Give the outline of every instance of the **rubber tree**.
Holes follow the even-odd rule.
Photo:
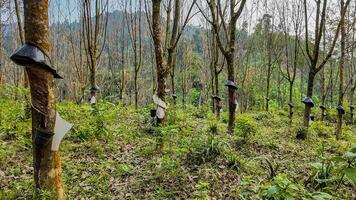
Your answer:
[[[31,66],[37,64],[32,64],[25,68],[28,75],[30,86],[32,105],[32,135],[33,151],[34,173],[35,187],[38,189],[50,191],[53,193],[53,199],[65,199],[65,195],[63,187],[60,151],[51,151],[51,142],[40,148],[35,142],[36,133],[40,128],[50,133],[53,133],[55,124],[56,114],[56,101],[54,91],[54,75],[49,71],[43,68],[36,66]],[[24,0],[24,16],[25,38],[25,42],[34,44],[37,46],[49,57],[51,50],[49,35],[48,8],[48,0]]]
[[[160,14],[161,10],[161,1],[163,0],[152,0],[152,36],[154,44],[155,57],[156,61],[157,85],[157,96],[163,101],[165,101],[166,91],[165,92],[166,86],[166,80],[168,73],[168,69],[165,63],[164,62],[163,52],[162,39],[162,19]],[[158,123],[162,123],[164,120],[164,118],[160,119],[158,119]]]
[[[204,17],[211,25],[215,33],[217,43],[221,52],[226,60],[228,80],[227,82],[234,83],[235,79],[235,57],[236,35],[237,21],[242,13],[245,6],[246,0],[242,0],[238,4],[236,0],[225,1],[226,5],[228,5],[229,9],[229,18],[224,13],[221,0],[205,0],[208,6],[210,11],[210,15],[206,14],[200,6],[197,6]],[[228,129],[228,133],[232,134],[234,132],[236,107],[237,106],[235,92],[236,94],[236,87],[228,86],[228,107],[229,112]],[[217,16],[219,16],[221,21],[219,23]]]
[[[307,87],[307,91],[306,95],[311,98],[313,97],[314,80],[317,74],[325,65],[332,55],[339,35],[341,24],[339,20],[337,27],[328,50],[323,59],[320,54],[320,46],[322,37],[323,37],[326,20],[327,12],[327,0],[319,0],[313,1],[316,3],[315,20],[316,20],[314,34],[313,45],[310,45],[311,43],[309,36],[308,7],[307,0],[304,0],[303,4],[304,8],[305,32],[305,46],[309,64],[309,69]],[[312,106],[305,104],[303,123],[304,127],[309,128],[309,122]],[[346,9],[341,12],[340,19],[344,18]],[[347,0],[345,6],[347,7],[351,0]]]
[[[219,96],[219,76],[222,71],[224,67],[224,59],[221,64],[220,62],[219,64],[219,59],[220,55],[219,48],[216,42],[216,38],[215,33],[213,30],[210,37],[207,38],[211,40],[210,55],[211,59],[210,63],[212,82],[212,89],[213,97],[212,95],[213,105],[213,111],[218,119],[220,116],[220,112],[221,106],[220,104],[221,100]]]
[[[130,40],[133,57],[134,73],[134,85],[135,107],[137,110],[138,106],[138,76],[140,69],[142,65],[143,50],[142,45],[142,4],[142,0],[134,1],[130,0],[129,3],[130,8],[128,11],[127,6],[128,6],[126,2],[125,3],[125,17]],[[138,10],[136,9],[136,5],[138,5]]]
[[[82,18],[83,34],[85,42],[85,48],[90,71],[91,98],[96,96],[97,91],[98,92],[99,88],[97,85],[97,64],[105,46],[106,40],[107,29],[108,21],[108,0],[82,0]]]
[[[345,14],[347,10],[347,5],[345,4],[345,0],[341,0],[340,3],[341,10],[340,8],[341,16],[342,16],[340,20],[340,36],[341,34],[340,43],[340,49],[341,53],[339,63],[339,94],[337,110],[338,110],[337,120],[336,133],[336,139],[340,139],[340,137],[342,133],[343,115],[345,114],[345,111],[343,107],[344,93],[344,68],[346,56],[346,31],[345,18]]]
[[[127,80],[126,79],[126,71],[127,73],[126,66],[126,48],[126,37],[125,24],[126,26],[125,20],[126,22],[125,18],[122,18],[121,27],[121,45],[120,49],[121,55],[120,61],[121,67],[121,75],[119,89],[119,99],[124,100],[126,91],[126,84]]]
[[[293,100],[293,93],[294,83],[296,78],[299,52],[299,48],[298,44],[300,40],[301,19],[301,4],[298,2],[292,3],[291,8],[293,9],[288,9],[288,4],[291,2],[287,2],[283,3],[280,15],[281,19],[281,23],[284,37],[285,53],[285,68],[280,70],[282,75],[286,80],[289,84],[289,104],[288,102],[289,110],[289,119],[291,125],[293,118],[293,107],[294,109]],[[294,38],[291,37],[288,32],[289,29],[288,24],[291,22],[294,34]],[[290,19],[289,19],[288,15],[291,15]],[[291,48],[291,44],[293,44]]]
[[[166,26],[165,35],[165,47],[167,51],[167,66],[171,79],[171,91],[174,96],[176,92],[175,89],[175,79],[176,57],[177,47],[185,28],[192,17],[192,13],[196,0],[187,1],[181,0],[174,0],[174,8],[173,19],[173,23],[171,22],[172,0],[169,0],[168,2],[166,15],[167,14]],[[186,16],[182,16],[182,12],[186,9],[188,10]],[[192,2],[185,8],[181,6],[189,3],[186,2]],[[176,103],[176,98],[174,98],[174,103]],[[172,23],[172,27],[171,24]]]
[[[267,60],[266,64],[267,66],[266,89],[265,87],[266,91],[265,90],[266,94],[265,100],[266,99],[265,109],[268,113],[269,109],[270,96],[271,78],[274,67],[273,66],[272,60],[273,48],[273,39],[274,25],[272,21],[273,16],[269,15],[270,14],[265,14],[263,17],[264,31],[264,35],[266,39],[266,42],[264,43],[266,54]]]
[[[350,67],[350,71],[349,75],[350,83],[349,102],[349,107],[350,111],[349,115],[349,124],[353,125],[354,121],[354,111],[355,107],[354,102],[355,99],[354,96],[356,88],[356,70],[355,57],[354,53],[356,48],[356,30],[353,30],[350,40],[349,44],[351,44],[352,45],[351,50]],[[354,22],[351,24],[354,25],[356,24],[356,12],[352,12],[352,9],[350,9],[351,12],[349,13],[353,13],[353,15],[349,17],[353,18]],[[354,9],[356,9],[356,2],[354,2]]]

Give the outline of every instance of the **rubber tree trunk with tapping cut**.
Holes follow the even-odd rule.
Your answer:
[[[54,90],[54,75],[45,69],[33,66],[34,67],[25,67],[28,74],[30,86],[32,103],[32,127],[33,149],[34,175],[35,185],[36,189],[48,190],[53,193],[53,199],[65,199],[64,188],[63,190],[61,163],[60,153],[57,151],[51,151],[51,142],[43,147],[41,148],[37,147],[34,142],[35,131],[40,128],[52,133],[54,129],[56,113]],[[48,55],[50,55],[51,48],[50,46],[48,18],[48,0],[24,0],[25,32],[25,38],[26,42],[30,42],[39,46]]]
[[[234,124],[235,118],[236,106],[235,89],[231,87],[228,87],[228,94],[229,100],[228,98],[229,106],[229,114],[228,129],[228,133],[233,134],[231,133],[234,133],[235,122]],[[234,51],[230,51],[231,55],[230,55],[226,58],[227,62],[228,78],[230,80],[234,82],[235,81],[234,74],[234,61],[233,54],[234,56]]]
[[[341,32],[340,30],[341,38],[341,42],[340,40],[341,46],[341,55],[339,63],[339,94],[338,105],[341,106],[343,105],[344,87],[344,83],[343,85],[344,79],[343,80],[344,73],[345,53],[346,36],[345,23],[345,19],[343,16],[340,20],[340,26]],[[340,137],[342,133],[342,129],[343,117],[344,113],[342,111],[338,110],[337,122],[336,131],[336,139],[340,139]],[[343,0],[340,1],[341,7],[341,14],[345,8],[345,1]]]
[[[293,101],[293,82],[289,81],[289,103],[292,105]],[[290,119],[289,123],[292,124],[293,120],[292,122],[293,118],[293,107],[294,106],[289,106],[289,121]]]
[[[180,0],[175,0],[175,4],[174,15],[173,24],[172,33],[171,37],[169,41],[170,43],[168,48],[167,51],[168,52],[167,65],[170,70],[171,82],[171,86],[172,94],[175,94],[175,79],[174,81],[175,76],[176,56],[176,49],[177,45],[176,45],[178,34],[178,28],[180,17],[181,8],[180,7]],[[176,104],[176,102],[174,99],[174,104]]]
[[[166,84],[167,70],[163,60],[163,50],[161,32],[162,29],[161,24],[162,20],[160,14],[160,12],[161,0],[153,0],[152,3],[152,29],[153,33],[152,35],[154,43],[155,56],[156,60],[157,82],[157,95],[161,100],[165,101],[165,94]],[[161,119],[157,121],[160,123],[164,121],[164,119]]]
[[[316,72],[313,71],[315,70],[310,69],[308,77],[307,91],[307,95],[308,97],[312,97],[313,94],[314,82]],[[306,104],[305,106],[303,122],[304,127],[309,127],[309,121],[312,107],[310,105]]]
[[[219,34],[221,34],[218,20],[216,16],[218,11],[216,8],[220,6],[220,3],[216,4],[216,0],[207,1],[211,14],[212,19],[211,22],[212,27],[215,33],[216,40],[220,50],[224,56],[226,61],[227,65],[228,80],[235,82],[234,65],[235,48],[236,38],[236,23],[242,12],[246,2],[246,0],[242,0],[237,10],[234,10],[238,3],[234,0],[229,0],[230,13],[230,17],[228,27],[225,33],[229,35],[229,39],[226,45],[224,45],[222,40]],[[229,114],[228,129],[228,133],[232,134],[234,131],[234,123],[235,119],[236,105],[235,88],[231,87],[228,87],[228,96]],[[229,21],[226,19],[220,19],[223,21]]]

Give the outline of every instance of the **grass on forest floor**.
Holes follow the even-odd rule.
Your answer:
[[[216,120],[207,107],[170,108],[165,127],[152,127],[148,107],[136,111],[130,106],[115,105],[105,102],[100,102],[95,110],[88,105],[78,105],[68,102],[58,104],[58,110],[62,117],[74,124],[74,128],[68,133],[61,145],[62,166],[65,189],[69,199],[165,199],[175,198],[186,199],[206,199],[211,197],[218,199],[263,199],[267,198],[282,199],[290,198],[299,199],[326,199],[331,198],[356,199],[355,188],[350,179],[344,178],[340,187],[335,191],[342,173],[337,171],[337,162],[326,179],[314,178],[319,175],[314,163],[326,163],[329,158],[343,155],[356,143],[355,126],[344,126],[342,140],[336,141],[334,135],[334,122],[315,122],[310,129],[308,138],[304,140],[294,139],[301,121],[301,113],[297,113],[292,125],[289,127],[287,114],[283,112],[254,112],[243,114],[237,114],[235,135],[226,134],[227,115],[223,112],[220,120]],[[23,105],[21,101],[2,99],[0,103],[1,116],[0,127],[0,199],[28,199],[33,197],[32,152],[30,130],[30,120],[25,117],[22,111]],[[43,192],[41,197],[46,200],[50,194]]]

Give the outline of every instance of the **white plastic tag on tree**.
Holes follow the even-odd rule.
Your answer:
[[[157,106],[157,108],[156,115],[158,119],[164,119],[165,113],[165,109],[160,106]]]
[[[57,151],[59,150],[59,146],[65,134],[71,129],[73,125],[70,123],[61,118],[58,112],[56,114],[56,121],[54,129],[54,134],[52,142],[51,150],[53,151]]]
[[[238,104],[237,100],[235,100],[236,108],[237,111],[240,107],[239,102]]]
[[[96,104],[96,100],[95,96],[92,96],[90,100],[90,104]]]
[[[166,103],[156,95],[153,95],[153,99],[154,103],[158,105],[158,106],[164,108],[162,109],[167,109],[168,107],[167,103]]]

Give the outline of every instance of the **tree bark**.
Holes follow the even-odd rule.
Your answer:
[[[161,0],[153,0],[152,3],[152,27],[153,35],[152,33],[154,43],[155,55],[156,59],[157,77],[157,95],[161,100],[165,101],[165,95],[166,83],[167,71],[163,58],[163,51],[161,35],[161,28],[162,30],[161,24],[162,20],[160,14],[160,12]],[[157,121],[160,123],[164,121],[164,119],[161,119]]]
[[[233,134],[234,132],[235,122],[234,124],[235,118],[236,104],[235,93],[235,89],[231,87],[228,87],[228,92],[229,112],[228,129],[228,133]],[[226,60],[227,60],[228,79],[234,82],[235,81],[234,72],[234,61],[233,54],[234,56],[234,51],[233,50]]]
[[[325,106],[326,96],[327,92],[326,91],[325,76],[325,72],[324,67],[321,72],[321,80],[322,78],[321,83],[322,81],[321,85],[322,93],[321,98],[321,102],[322,106]],[[321,121],[324,121],[325,113],[325,108],[323,107],[321,107]]]
[[[315,73],[311,68],[309,74],[308,78],[307,91],[307,95],[308,97],[312,97],[313,93],[314,84],[315,74]],[[311,106],[307,104],[305,104],[304,115],[303,121],[304,127],[309,127],[310,124],[309,123],[311,112]]]
[[[62,179],[61,160],[59,151],[51,151],[51,142],[42,147],[35,146],[35,138],[37,130],[40,128],[52,133],[55,125],[56,109],[54,91],[54,77],[48,70],[38,67],[30,66],[26,68],[29,78],[32,102],[32,126],[33,150],[34,172],[34,177],[36,189],[40,189],[47,190],[53,193],[53,199],[65,199],[65,196]],[[48,0],[24,0],[25,30],[25,38],[26,42],[31,42],[41,47],[47,55],[50,55],[51,47],[49,41],[48,7]]]
[[[289,104],[290,102],[289,111],[289,116],[290,124],[292,124],[293,116],[293,106],[291,106],[293,103],[293,85],[294,81],[289,81]]]
[[[338,105],[341,106],[343,105],[344,87],[344,78],[343,80],[344,72],[345,52],[346,37],[345,22],[345,17],[342,16],[340,22],[340,26],[341,42],[340,40],[341,46],[341,55],[339,63],[339,94]],[[336,140],[340,139],[342,133],[342,129],[343,117],[344,113],[340,110],[338,110],[338,114],[336,130]],[[341,15],[342,15],[342,12],[346,12],[346,9],[344,0],[341,0],[340,5],[341,3]]]

